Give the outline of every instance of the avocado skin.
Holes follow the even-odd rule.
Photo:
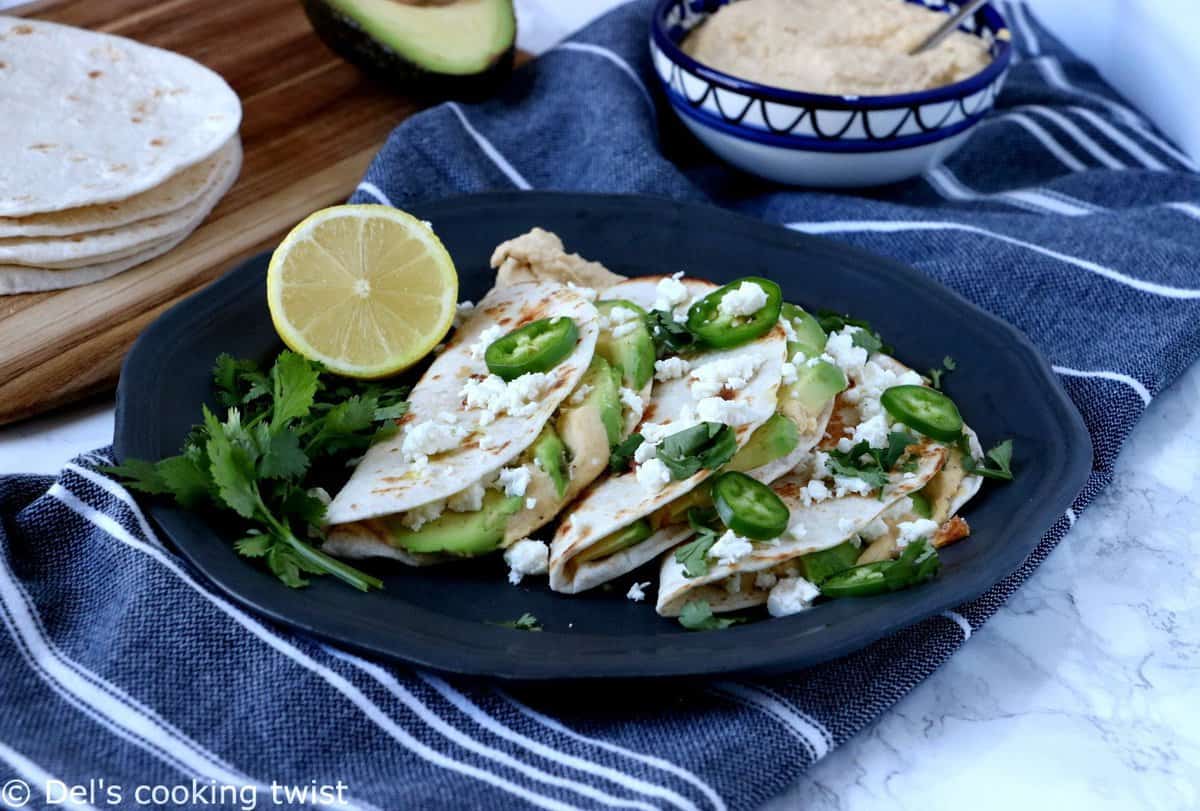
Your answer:
[[[366,32],[356,20],[322,0],[302,0],[304,9],[315,32],[325,45],[343,59],[388,87],[401,90],[408,94],[431,98],[451,97],[465,99],[478,99],[491,95],[512,73],[516,49],[515,36],[512,44],[494,60],[489,68],[482,72],[470,75],[449,75],[428,70],[399,54]]]

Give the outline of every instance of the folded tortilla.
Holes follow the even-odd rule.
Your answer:
[[[554,591],[576,594],[631,571],[690,533],[686,528],[652,537],[606,558],[579,565],[576,558],[596,543],[690,492],[716,472],[705,468],[685,479],[672,481],[655,491],[638,482],[636,469],[598,481],[566,513],[551,544],[550,585]],[[779,325],[750,343],[730,349],[709,351],[689,358],[693,372],[704,365],[750,357],[758,366],[753,376],[731,397],[743,403],[742,419],[734,429],[738,449],[745,445],[755,430],[775,413],[786,350],[786,336]],[[691,375],[656,383],[642,422],[661,425],[667,435],[697,422],[692,414],[697,401],[691,390]],[[658,284],[666,277],[646,277],[621,284],[621,297],[648,310],[655,309]],[[718,287],[704,280],[682,279],[692,302]]]

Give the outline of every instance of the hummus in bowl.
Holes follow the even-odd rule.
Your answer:
[[[880,185],[919,175],[943,160],[964,142],[971,128],[991,110],[1013,56],[1006,22],[994,8],[986,4],[936,49],[915,57],[907,53],[938,26],[951,6],[899,0],[660,0],[652,21],[651,50],[655,69],[674,112],[695,135],[719,156],[738,168],[774,181],[794,185],[845,187]]]
[[[892,95],[936,88],[960,81],[984,69],[991,61],[988,45],[982,38],[959,30],[925,53],[909,54],[945,20],[944,15],[919,4],[889,0],[743,0],[722,6],[683,40],[682,50],[698,62],[728,74],[761,84],[802,92],[844,95]]]

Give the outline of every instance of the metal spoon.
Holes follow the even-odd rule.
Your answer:
[[[916,55],[924,52],[938,45],[968,17],[984,4],[988,0],[967,0],[956,13],[952,15],[927,38],[916,47],[910,51],[910,55]]]

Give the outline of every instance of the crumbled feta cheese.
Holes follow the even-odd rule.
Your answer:
[[[861,535],[870,540],[874,540],[888,533],[889,528],[886,522],[881,518],[877,518],[860,531]]]
[[[457,447],[468,433],[466,428],[457,424],[449,417],[443,417],[409,425],[400,446],[403,460],[413,463],[417,467],[424,467],[428,462],[428,457]]]
[[[939,527],[938,523],[928,519],[918,518],[917,520],[901,522],[897,525],[898,535],[896,542],[897,547],[902,550],[911,543],[923,537],[930,540]]]
[[[632,309],[619,305],[612,308],[608,313],[606,317],[608,325],[615,326],[632,322],[637,322],[640,317],[638,312]]]
[[[773,588],[778,581],[777,576],[769,571],[761,571],[756,574],[754,584],[755,588],[762,590],[769,590]]]
[[[400,520],[401,525],[414,532],[418,531],[426,524],[436,520],[443,514],[446,503],[440,500],[413,508],[402,514]]]
[[[671,480],[670,471],[662,461],[656,458],[651,458],[636,467],[636,477],[638,482],[642,487],[656,492],[662,490]]]
[[[792,323],[791,320],[785,317],[780,317],[779,323],[783,329],[787,342],[794,342],[798,341],[798,336]]]
[[[591,384],[583,383],[576,387],[568,399],[568,403],[572,405],[579,405],[584,401],[594,388]]]
[[[551,375],[539,372],[523,374],[508,383],[496,375],[489,375],[482,379],[468,379],[460,391],[467,408],[482,410],[478,424],[485,426],[495,421],[497,417],[505,413],[515,416],[526,416],[536,411],[540,403],[539,399],[543,391],[552,380]]]
[[[676,357],[670,357],[655,361],[655,379],[663,382],[679,378],[688,373],[691,367],[690,363],[682,358]]]
[[[839,452],[844,453],[848,453],[855,445],[854,441],[849,437],[844,436],[838,439],[836,447]]]
[[[727,530],[710,548],[707,553],[708,557],[717,559],[718,565],[726,565],[735,563],[753,552],[753,545],[749,540],[736,534],[731,530]]]
[[[545,542],[527,539],[521,539],[504,552],[504,559],[510,568],[508,579],[511,584],[518,585],[526,575],[533,576],[546,574],[548,570],[549,548]]]
[[[532,475],[526,466],[511,468],[502,468],[498,473],[496,483],[497,489],[502,489],[507,497],[519,497],[524,496]]]
[[[653,309],[672,312],[675,307],[688,299],[687,287],[680,281],[684,273],[680,272],[658,282],[656,289],[656,301]]]
[[[810,608],[812,603],[820,594],[820,590],[812,583],[804,578],[796,577],[789,577],[778,581],[768,596],[767,608],[770,615],[774,617],[781,617],[795,614]]]
[[[594,289],[589,287],[576,285],[568,280],[566,287],[590,302],[594,302],[598,296],[598,292]]]
[[[525,507],[527,510],[531,510],[535,508],[538,502],[536,498],[530,497],[525,499]]]
[[[878,414],[861,423],[853,429],[852,438],[855,444],[865,440],[871,448],[887,448],[889,443],[888,439],[890,430],[886,415]]]
[[[853,531],[856,523],[854,519],[842,517],[838,519],[838,529],[843,535],[847,535]]]
[[[696,408],[696,417],[703,422],[714,422],[736,427],[748,421],[748,408],[744,400],[726,400],[720,397],[706,397],[698,402]]]
[[[629,322],[618,325],[612,329],[611,333],[614,338],[622,338],[636,330],[639,325],[635,322]]]
[[[456,313],[454,317],[453,324],[453,328],[459,328],[463,322],[469,318],[475,309],[475,304],[469,300],[459,302],[456,306]]]
[[[634,461],[639,465],[651,459],[657,458],[657,445],[644,441],[636,449],[634,455]]]
[[[807,527],[801,523],[797,523],[789,527],[786,534],[792,538],[798,540],[802,539],[807,536]]]
[[[789,385],[795,383],[798,378],[798,374],[796,366],[790,362],[785,362],[782,367],[782,384]]]
[[[856,371],[866,363],[868,358],[868,351],[853,344],[853,334],[859,329],[854,327],[847,327],[829,335],[825,347],[826,353],[832,357],[837,365],[846,371]]]
[[[688,317],[688,310],[691,308],[684,308],[675,312],[672,316],[673,321],[678,324],[686,324]]]
[[[727,292],[721,299],[718,306],[718,311],[721,316],[728,318],[746,317],[756,314],[767,302],[768,298],[766,293],[761,286],[752,282],[743,282],[737,287]]]
[[[619,398],[621,403],[629,412],[635,416],[634,422],[640,421],[644,410],[644,402],[642,397],[637,392],[625,387],[621,387],[619,393]]]
[[[815,367],[823,362],[833,365],[838,365],[837,362],[833,356],[827,353],[822,353],[821,355],[808,358],[804,361],[804,365],[809,368]]]
[[[835,495],[838,499],[848,494],[869,495],[873,490],[872,485],[860,477],[834,476]]]
[[[477,360],[482,359],[488,347],[497,340],[506,334],[504,328],[498,325],[491,325],[485,329],[480,334],[476,341],[470,346],[469,353],[471,357]]]
[[[829,498],[831,494],[828,488],[823,481],[817,480],[813,480],[808,482],[800,492],[801,502],[808,507],[811,503],[825,500]]]
[[[828,467],[829,454],[822,451],[818,451],[813,455],[812,474],[812,478],[819,480],[823,480],[830,477],[832,474]]]
[[[639,428],[639,433],[641,433],[644,439],[643,445],[657,445],[668,435],[668,431],[675,426],[651,422],[645,422]]]
[[[736,392],[745,387],[761,366],[763,362],[762,358],[744,355],[737,355],[732,357],[726,357],[711,361],[691,370],[690,375],[692,396],[697,400],[718,395],[724,390]]]
[[[642,602],[645,598],[645,589],[651,585],[651,581],[645,581],[640,583],[634,582],[629,589],[625,598],[635,602]]]
[[[485,495],[485,488],[482,481],[478,481],[465,489],[447,499],[447,508],[454,512],[473,512],[481,509]]]

